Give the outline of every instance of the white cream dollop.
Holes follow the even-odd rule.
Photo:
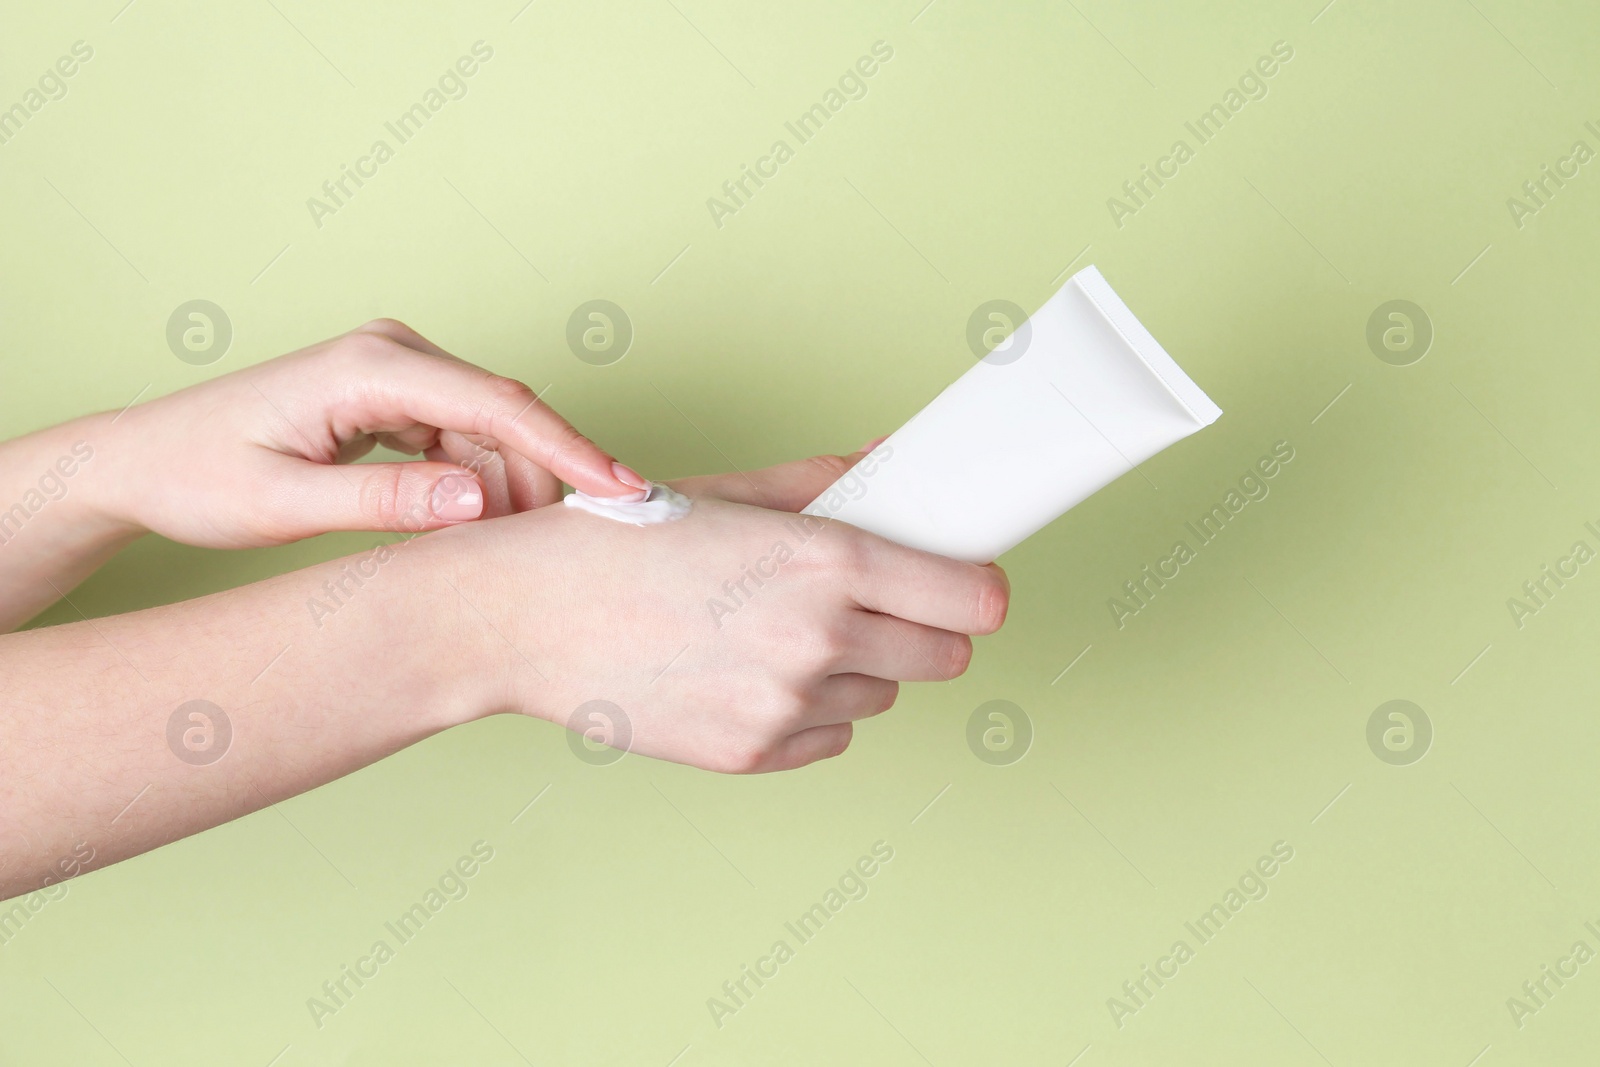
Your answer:
[[[575,491],[564,498],[566,506],[614,520],[640,526],[676,521],[687,515],[691,509],[691,499],[663,484],[651,482],[643,499],[597,497]]]

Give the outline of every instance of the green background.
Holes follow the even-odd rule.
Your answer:
[[[1093,262],[1226,416],[1084,504],[1003,559],[1015,588],[1010,620],[957,682],[907,687],[894,713],[862,725],[845,757],[792,774],[734,779],[631,756],[608,768],[581,763],[555,726],[504,716],[455,730],[318,791],[76,881],[0,950],[0,1061],[79,1064],[990,1063],[1550,1064],[1593,1055],[1600,964],[1590,963],[1519,1029],[1505,1003],[1600,920],[1594,647],[1600,635],[1600,567],[1588,566],[1519,629],[1505,603],[1600,520],[1594,413],[1600,163],[1590,163],[1519,229],[1505,202],[1600,120],[1600,21],[1586,4],[1482,0],[987,4],[955,0],[748,5],[716,0],[351,5],[102,0],[4,8],[0,107],[82,39],[95,55],[0,153],[5,435],[168,392],[390,314],[471,360],[526,380],[612,452],[654,477],[765,465],[889,433],[967,366],[966,317],[994,297],[1037,308],[1071,269]],[[273,551],[210,554],[147,538],[82,587],[78,605],[100,615],[183,598],[370,546],[373,536],[339,535]],[[1199,558],[1119,631],[1105,603],[1281,439],[1296,457]],[[305,1004],[480,838],[496,849],[464,900],[450,904],[320,1030]],[[495,50],[468,88],[319,229],[305,204],[478,39]],[[895,58],[734,217],[714,226],[705,203],[881,39]],[[895,858],[720,1029],[705,1004],[880,839]],[[1117,227],[1107,204],[1279,41],[1295,56],[1149,203]],[[565,346],[567,316],[593,297],[625,307],[638,336],[620,363],[589,366]],[[196,297],[224,307],[235,337],[221,362],[194,368],[167,350],[167,316]],[[1367,317],[1391,298],[1419,303],[1436,333],[1421,362],[1391,367],[1367,348]],[[1025,759],[994,766],[968,750],[968,716],[990,699],[1018,704],[1035,732]],[[1419,704],[1434,730],[1424,759],[1395,767],[1368,748],[1367,719],[1392,698]],[[1209,945],[1184,930],[1279,840],[1295,855]],[[1197,955],[1120,1029],[1106,1002],[1181,937]]]

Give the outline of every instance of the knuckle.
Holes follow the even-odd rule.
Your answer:
[[[820,669],[832,673],[831,669],[842,664],[850,657],[855,643],[842,624],[821,627],[811,638],[810,647],[816,664]]]
[[[332,350],[349,369],[358,372],[371,369],[378,365],[387,365],[402,346],[386,335],[379,333],[356,331],[339,338]]]
[[[388,317],[378,317],[363,324],[354,332],[383,335],[397,341],[416,332],[399,320]]]
[[[831,759],[843,754],[848,748],[853,738],[853,723],[844,723],[832,730],[828,746],[816,757],[820,759]]]
[[[826,478],[830,483],[848,471],[850,467],[849,461],[844,457],[831,454],[822,454],[807,458],[805,462],[809,472],[813,472],[820,478]]]
[[[942,673],[951,678],[962,675],[969,668],[973,654],[973,643],[967,635],[958,634],[952,636],[946,643],[939,656]]]
[[[567,456],[589,444],[588,438],[572,426],[566,425],[558,430],[555,439],[551,442],[549,454],[550,467],[560,467]]]
[[[519,413],[520,409],[536,399],[536,396],[531,388],[517,379],[490,373],[487,378],[486,384],[492,397],[503,405],[511,406],[511,415]]]
[[[983,569],[983,573],[977,588],[974,611],[975,633],[981,635],[994,633],[1000,629],[1006,618],[1009,606],[1010,586],[1002,570],[992,566]]]
[[[723,773],[742,775],[760,773],[770,764],[775,746],[771,744],[753,744],[731,748],[724,752],[717,762],[716,769]]]
[[[780,739],[796,728],[804,721],[811,703],[810,697],[801,687],[779,684],[774,686],[763,702],[762,726],[766,728],[767,735],[764,739],[770,741]]]
[[[490,372],[484,372],[483,387],[486,392],[473,421],[476,432],[497,438],[504,438],[504,430],[540,402],[538,395],[522,381]],[[570,426],[564,426],[551,443],[551,453],[556,454],[570,447],[574,440],[582,440],[582,435]]]
[[[397,466],[393,469],[375,472],[364,479],[359,492],[359,508],[361,515],[376,525],[387,527],[395,526],[402,516],[404,504],[404,473]]]
[[[813,521],[825,524],[818,527],[807,526],[808,533],[812,530],[810,538],[798,544],[791,559],[784,564],[786,573],[805,576],[809,580],[825,580],[832,574],[835,566],[834,555],[838,538],[833,521],[802,517],[809,522]]]
[[[897,701],[899,693],[899,682],[889,681],[883,690],[875,707],[874,714],[880,714],[891,709]]]
[[[821,560],[828,570],[850,576],[856,576],[865,572],[870,563],[870,552],[867,544],[856,528],[843,523],[832,523],[826,532],[827,536],[818,538]]]

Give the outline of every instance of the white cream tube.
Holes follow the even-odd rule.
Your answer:
[[[989,563],[1134,466],[1219,418],[1221,411],[1159,345],[1092,265],[1076,274],[998,349],[974,365],[863,461],[804,509],[804,514],[836,518],[908,546],[972,562]]]

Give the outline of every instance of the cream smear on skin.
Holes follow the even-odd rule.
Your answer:
[[[642,499],[627,497],[598,497],[575,491],[563,498],[566,506],[609,519],[638,526],[651,525],[679,520],[691,511],[691,499],[663,484],[651,482]]]

